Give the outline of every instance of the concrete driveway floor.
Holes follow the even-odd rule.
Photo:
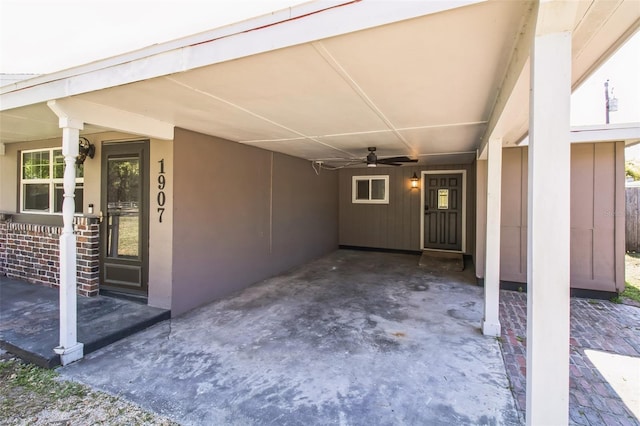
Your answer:
[[[163,323],[97,351],[81,361],[59,370],[64,378],[75,380],[123,397],[185,425],[233,424],[313,425],[317,424],[364,425],[410,424],[414,425],[521,424],[509,386],[498,342],[479,333],[482,314],[482,288],[476,287],[472,269],[457,273],[437,274],[417,267],[419,256],[341,250],[283,275],[255,285],[239,293]],[[216,285],[214,276],[208,285]]]

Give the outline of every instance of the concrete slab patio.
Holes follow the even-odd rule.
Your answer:
[[[0,347],[30,362],[45,368],[52,368],[60,365],[60,357],[52,351],[59,343],[59,290],[0,276]],[[84,344],[84,354],[89,353],[170,317],[170,311],[110,297],[97,296],[95,297],[78,297],[78,341]]]
[[[267,424],[290,425],[340,424],[359,425],[412,424],[447,425],[481,424],[506,425],[521,423],[509,385],[497,340],[483,336],[479,329],[482,312],[482,289],[476,286],[472,267],[462,272],[432,273],[418,267],[419,256],[341,250],[284,275],[263,282],[232,296],[157,325],[87,356],[84,360],[59,370],[63,376],[124,397],[186,425],[223,424]]]

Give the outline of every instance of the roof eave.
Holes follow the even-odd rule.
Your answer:
[[[0,111],[16,108],[158,77],[313,41],[452,9],[487,0],[460,0],[444,2],[396,2],[391,9],[381,2],[321,0],[307,3],[235,24],[190,36],[76,67],[11,84],[0,88]]]

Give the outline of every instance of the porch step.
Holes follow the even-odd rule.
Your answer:
[[[0,276],[0,348],[5,350],[27,361],[45,368],[54,368],[60,364],[60,357],[52,351],[59,341],[58,290]],[[78,341],[83,343],[85,355],[167,319],[170,319],[170,311],[153,307],[130,301],[105,296],[85,297],[79,296],[77,300],[78,304]]]
[[[458,253],[438,251],[423,251],[419,262],[419,266],[434,272],[439,272],[464,271],[464,258],[462,253]]]

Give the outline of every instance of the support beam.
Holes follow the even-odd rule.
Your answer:
[[[516,42],[513,48],[507,69],[505,74],[502,78],[499,90],[480,148],[481,158],[486,159],[485,155],[489,141],[494,138],[503,135],[507,126],[505,123],[508,109],[521,109],[521,105],[519,94],[515,92],[518,83],[524,76],[526,63],[529,60],[531,45],[534,33],[538,8],[537,2],[533,1],[529,1],[528,9],[522,19],[520,26],[520,30],[516,37]]]
[[[47,102],[49,106],[59,116],[69,116],[77,119],[81,118],[84,123],[88,123],[128,133],[132,133],[149,137],[167,140],[172,140],[174,132],[173,124],[119,109],[87,101],[73,98],[66,98]]]
[[[476,161],[476,233],[475,256],[474,255],[475,264],[476,278],[484,279],[485,269],[486,229],[486,212],[487,192],[486,188],[487,178],[487,159],[480,159],[478,150]]]
[[[77,341],[77,300],[76,237],[73,231],[73,221],[75,210],[74,194],[76,173],[75,166],[76,157],[78,156],[79,132],[83,127],[83,123],[68,116],[64,111],[49,104],[50,108],[59,116],[59,125],[62,130],[62,152],[65,164],[63,179],[64,197],[62,208],[63,222],[63,229],[60,238],[60,332],[60,345],[53,350],[60,355],[62,366],[83,358],[83,344]]]
[[[528,188],[528,238],[527,281],[528,285],[527,322],[527,390],[526,425],[568,424],[569,370],[569,306],[570,284],[570,161],[569,118],[571,86],[571,31],[558,25],[559,8],[571,6],[570,2],[554,2],[547,7],[542,7],[532,51],[531,67],[530,132]],[[552,23],[544,20],[551,17]]]
[[[502,139],[494,138],[489,141],[488,146],[487,179],[486,224],[485,272],[484,287],[484,316],[482,324],[483,334],[496,337],[500,336],[501,328],[499,320],[500,261],[501,221],[501,189],[502,167]]]

